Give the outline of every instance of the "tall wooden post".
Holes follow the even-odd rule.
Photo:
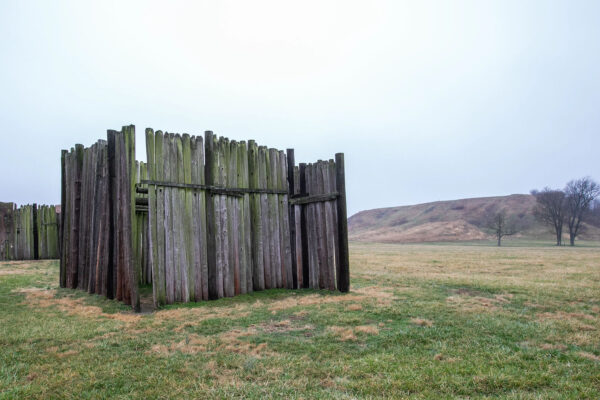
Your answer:
[[[293,285],[294,290],[298,288],[297,264],[296,251],[297,253],[296,244],[296,231],[295,210],[295,206],[289,202],[289,223],[290,231],[291,253]],[[294,149],[287,149],[287,174],[289,199],[291,199],[294,194],[294,176],[295,160]]]
[[[309,253],[308,249],[309,243],[308,237],[307,216],[307,205],[301,205],[301,228],[302,256],[302,264],[303,288],[309,288]],[[306,163],[299,163],[299,187],[301,195],[306,195]]]
[[[338,232],[339,253],[340,257],[338,264],[337,282],[338,290],[342,292],[348,292],[350,288],[349,263],[348,235],[347,218],[346,194],[345,185],[345,176],[344,153],[336,153],[335,157],[336,163],[336,181],[337,191],[339,195],[337,202]]]
[[[115,153],[116,151],[116,138],[117,132],[113,130],[107,130],[107,153],[108,175],[108,218],[109,228],[108,243],[107,282],[107,298],[112,299],[116,297],[117,283],[117,263],[116,244],[115,240],[116,234],[117,206]]]
[[[65,159],[67,154],[67,150],[62,149],[61,152],[61,208],[59,228],[59,246],[60,268],[60,287],[66,287],[66,271],[64,247],[64,231],[65,221],[66,199],[66,180]]]
[[[215,211],[212,191],[206,195],[207,233],[207,255],[208,277],[208,285],[209,299],[218,299],[217,282],[217,273],[216,252],[216,246],[215,235],[219,233],[215,231]],[[215,157],[215,150],[214,135],[212,131],[205,131],[205,184],[212,187],[215,183],[215,177],[217,165],[217,161]]]
[[[32,220],[33,242],[33,259],[38,261],[39,257],[39,236],[38,221],[37,204],[33,202],[32,211]]]

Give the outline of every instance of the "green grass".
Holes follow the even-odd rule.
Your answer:
[[[152,314],[134,315],[122,304],[75,290],[57,289],[58,265],[53,260],[34,263],[0,263],[0,398],[425,398],[600,399],[600,248],[522,247],[407,245],[351,244],[352,291],[348,294],[303,290],[293,291],[273,290],[209,302],[170,306]]]

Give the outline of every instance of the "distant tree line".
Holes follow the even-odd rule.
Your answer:
[[[564,189],[553,189],[546,187],[541,190],[534,190],[530,192],[536,199],[536,206],[533,213],[537,219],[552,229],[556,236],[556,242],[558,246],[562,245],[563,228],[568,228],[570,245],[574,247],[576,238],[584,231],[583,222],[600,226],[600,185],[588,177],[580,179],[572,180],[567,183]]]

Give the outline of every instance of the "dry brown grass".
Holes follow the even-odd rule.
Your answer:
[[[379,330],[377,326],[369,325],[362,325],[364,326],[359,326],[355,327],[355,332],[360,333],[362,333],[370,335],[377,335],[379,334]]]
[[[434,355],[433,359],[437,361],[442,361],[450,363],[452,363],[456,362],[460,360],[459,358],[452,357],[448,357],[445,355],[441,353],[437,353],[439,354]]]
[[[510,294],[504,294],[496,295],[492,297],[488,297],[473,295],[470,293],[465,291],[453,296],[449,296],[446,300],[446,302],[449,306],[458,308],[464,312],[480,313],[483,312],[499,312],[502,304],[509,303],[511,298],[514,297]]]
[[[522,288],[541,293],[572,291],[576,291],[581,299],[597,298],[597,282],[586,278],[598,267],[600,256],[600,249],[596,248],[514,247],[453,246],[406,245],[351,243],[351,269],[353,276],[371,280],[374,275],[396,280],[416,279],[431,282],[453,282],[466,285],[478,285],[511,289]]]
[[[160,355],[167,356],[172,354],[175,352],[179,352],[185,354],[195,354],[206,351],[209,344],[212,344],[211,339],[193,334],[178,342],[174,342],[167,345],[163,344],[157,344],[151,347],[151,351]]]
[[[379,330],[377,326],[369,325],[363,325],[361,326],[352,327],[330,326],[326,330],[339,339],[337,340],[344,341],[354,341],[358,340],[357,334],[372,335],[379,335]]]
[[[34,274],[38,272],[47,266],[49,261],[2,261],[0,264],[0,276],[17,275],[29,275]]]
[[[7,275],[17,275],[32,274],[35,272],[30,270],[24,269],[0,269],[0,276]]]
[[[349,294],[330,296],[325,296],[317,294],[313,294],[304,296],[291,296],[268,303],[268,307],[270,311],[280,311],[295,307],[354,302],[373,302],[377,305],[389,305],[395,297],[389,290],[381,287],[373,286],[369,286],[352,290]]]
[[[183,339],[164,344],[160,343],[153,346],[149,352],[165,356],[169,356],[176,352],[188,354],[227,352],[254,356],[258,358],[269,355],[270,356],[275,354],[267,348],[267,343],[262,343],[256,344],[241,339],[256,335],[259,331],[252,326],[247,329],[234,329],[215,336],[202,336],[194,334],[187,335]]]
[[[600,356],[598,356],[592,353],[586,352],[579,352],[577,353],[580,357],[595,361],[600,361]]]
[[[18,293],[23,293],[26,297],[25,304],[33,308],[53,308],[70,315],[75,315],[90,318],[98,318],[98,317],[117,320],[125,323],[129,325],[135,324],[141,320],[142,316],[137,314],[129,313],[116,313],[112,314],[103,312],[101,308],[96,306],[86,305],[81,298],[68,297],[56,298],[56,289],[28,288],[18,289]]]
[[[411,318],[410,321],[412,323],[419,326],[426,327],[432,327],[433,325],[433,321],[427,319],[417,318]]]
[[[453,221],[447,221],[427,222],[416,226],[405,228],[403,226],[381,227],[358,232],[349,236],[351,240],[356,240],[368,242],[395,243],[409,243],[432,242],[463,240],[479,240],[488,239],[489,235],[483,232],[474,225],[464,220],[461,219]]]
[[[539,346],[541,349],[548,350],[558,350],[562,351],[567,350],[568,347],[566,345],[562,344],[556,344],[544,343]]]
[[[363,306],[360,304],[351,304],[346,307],[346,309],[349,311],[359,311],[363,309]]]

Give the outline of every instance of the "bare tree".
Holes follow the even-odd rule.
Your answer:
[[[565,188],[566,202],[566,217],[569,230],[570,245],[574,247],[576,238],[581,231],[582,223],[589,216],[592,203],[600,194],[600,186],[588,176],[584,178],[575,180],[568,182]]]
[[[489,230],[494,234],[497,240],[497,246],[501,246],[501,242],[503,237],[513,235],[518,233],[519,229],[517,224],[515,220],[508,217],[505,210],[500,210],[500,211],[493,213],[488,216],[488,221],[487,225]]]
[[[538,220],[552,228],[556,236],[556,245],[559,246],[562,244],[562,232],[566,214],[566,197],[564,192],[560,190],[555,190],[547,187],[540,191],[534,190],[530,193],[536,198],[536,205],[534,209],[534,215]]]

